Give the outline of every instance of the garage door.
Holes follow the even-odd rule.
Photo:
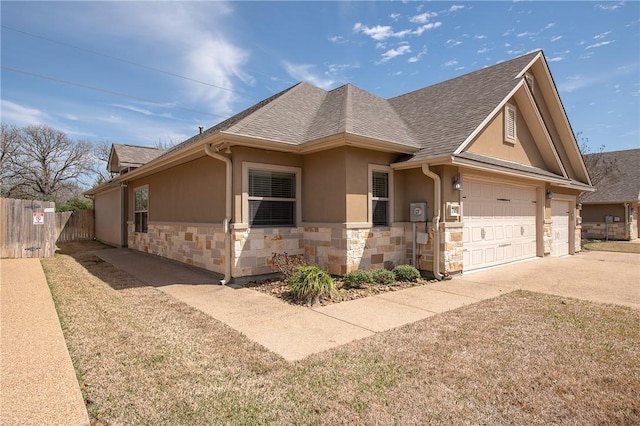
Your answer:
[[[553,238],[551,254],[553,256],[561,256],[569,254],[569,201],[564,201],[552,200],[551,203],[552,225],[552,236]]]
[[[464,271],[468,271],[530,258],[536,257],[536,187],[522,186],[465,179],[462,196],[463,204],[463,213]]]

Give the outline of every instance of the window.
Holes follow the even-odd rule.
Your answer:
[[[248,169],[247,179],[248,183],[247,194],[248,221],[249,226],[295,226],[297,213],[297,175],[294,171],[276,170]]]
[[[374,169],[370,168],[370,190],[371,208],[370,212],[371,216],[371,223],[375,226],[388,226],[390,221],[389,219],[390,201],[389,187],[390,177],[389,172],[385,170]]]
[[[148,187],[142,187],[134,190],[134,212],[135,232],[147,233],[148,227]]]
[[[505,110],[505,141],[511,143],[516,143],[516,108],[511,105],[506,105]]]

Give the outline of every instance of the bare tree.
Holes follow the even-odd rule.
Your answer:
[[[618,167],[615,159],[610,158],[604,154],[605,150],[604,144],[599,147],[597,152],[591,152],[588,138],[582,136],[582,132],[576,133],[576,139],[579,140],[579,148],[584,162],[590,177],[592,185],[596,186],[606,178],[615,176],[618,172]]]
[[[14,126],[9,126],[2,123],[0,133],[0,191],[4,196],[5,188],[10,187],[14,184],[15,172],[10,159],[15,157],[20,145],[20,134],[18,129]]]
[[[65,133],[43,125],[32,125],[17,130],[17,148],[13,150],[4,157],[2,167],[4,173],[5,168],[10,175],[2,188],[3,195],[22,198],[60,201],[71,193],[78,193],[80,186],[81,179],[89,175],[92,168],[92,144],[86,141],[70,139]],[[14,132],[6,131],[3,127],[3,149],[13,143]]]
[[[110,152],[111,154],[112,143],[107,141],[93,143],[92,155],[93,153],[94,161],[92,171],[95,175],[95,185],[99,185],[112,179],[117,173],[108,172]]]

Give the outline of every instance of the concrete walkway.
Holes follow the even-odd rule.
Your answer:
[[[89,419],[52,299],[39,258],[26,259],[1,259],[0,265],[0,425],[89,425]]]
[[[423,319],[436,314],[521,289],[606,303],[613,303],[640,309],[640,254],[592,252],[560,258],[537,259],[464,275],[451,280],[331,305],[311,308],[290,305],[276,298],[250,289],[198,284],[216,283],[218,278],[202,271],[152,256],[124,249],[96,250],[96,255],[179,300],[221,321],[290,361],[300,360],[310,355],[365,337]]]

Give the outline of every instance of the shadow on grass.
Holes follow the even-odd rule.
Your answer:
[[[56,253],[69,256],[82,266],[90,273],[103,281],[116,290],[147,286],[158,287],[178,284],[197,285],[218,285],[222,276],[213,272],[160,257],[123,248],[116,248],[94,241],[79,242],[60,244]]]

